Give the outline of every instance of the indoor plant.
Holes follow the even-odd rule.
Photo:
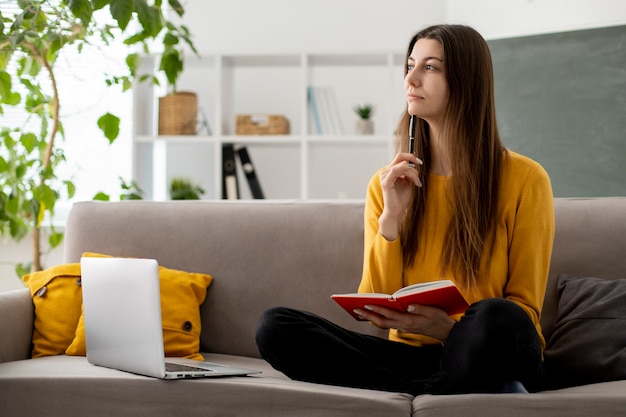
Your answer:
[[[171,200],[199,200],[205,192],[203,188],[198,185],[194,184],[190,179],[180,177],[176,177],[171,180],[170,186],[170,196]]]
[[[18,265],[18,274],[41,269],[42,241],[41,228],[45,213],[53,217],[56,203],[63,195],[71,198],[74,193],[74,185],[71,180],[56,177],[56,168],[64,162],[63,150],[58,140],[64,136],[63,125],[59,115],[61,100],[56,86],[55,63],[62,52],[73,46],[79,51],[97,38],[107,44],[116,36],[126,36],[124,42],[130,49],[126,59],[128,74],[110,77],[107,84],[121,86],[123,90],[129,89],[135,79],[159,83],[158,77],[137,75],[141,59],[136,46],[143,47],[142,53],[150,53],[150,46],[162,45],[159,68],[165,74],[168,84],[174,85],[183,68],[182,48],[185,44],[195,52],[188,29],[167,19],[160,0],[18,0],[19,9],[15,15],[5,16],[0,10],[0,115],[4,107],[13,106],[22,110],[28,117],[21,128],[0,127],[0,234],[18,241],[31,232],[33,241],[32,264]],[[106,113],[96,122],[107,139],[112,143],[119,134],[119,117]],[[62,233],[53,229],[47,241],[51,249],[62,242]],[[181,17],[185,11],[178,0],[168,0],[169,8]],[[108,12],[113,23],[99,24],[94,17],[94,13]]]
[[[356,134],[372,134],[374,130],[373,121],[371,120],[374,110],[373,105],[369,104],[364,104],[353,107],[353,109],[359,118],[356,125]]]

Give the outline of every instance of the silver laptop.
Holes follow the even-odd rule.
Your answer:
[[[169,379],[247,375],[260,372],[251,370],[182,358],[165,358],[164,351],[160,297],[160,289],[157,260],[151,259],[103,258],[82,257],[81,264],[83,301],[87,359],[92,364],[158,378]]]

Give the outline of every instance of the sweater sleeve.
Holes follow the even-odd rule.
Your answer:
[[[549,177],[543,168],[537,164],[534,170],[528,177],[517,202],[512,230],[509,231],[509,251],[508,280],[504,290],[504,296],[522,307],[533,321],[541,336],[541,330],[539,320],[544,299],[548,275],[555,229],[553,198]]]
[[[378,220],[383,210],[383,198],[379,175],[380,170],[370,180],[366,198],[364,214],[364,255],[362,279],[358,289],[359,292],[371,293],[373,292],[390,294],[403,287],[403,258],[400,238],[393,241],[389,241],[379,233]]]

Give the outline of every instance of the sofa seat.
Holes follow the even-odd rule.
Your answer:
[[[530,417],[534,416],[567,417],[626,417],[626,410],[624,396],[626,392],[626,380],[621,380],[529,394],[480,394],[437,396],[429,395],[417,396],[413,402],[413,417],[447,416],[480,417]]]
[[[406,394],[337,387],[301,382],[291,381],[281,373],[273,369],[263,359],[219,354],[204,354],[207,361],[259,370],[261,374],[242,377],[208,378],[166,381],[92,365],[83,357],[60,355],[8,362],[0,364],[0,408],[2,416],[22,415],[35,416],[138,416],[168,415],[173,416],[264,416],[281,415],[329,417],[350,414],[361,416],[411,416],[412,396]],[[71,409],[66,408],[68,403],[74,404]]]

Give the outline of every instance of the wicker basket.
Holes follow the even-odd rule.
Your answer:
[[[283,115],[260,114],[256,115],[236,115],[236,134],[241,135],[285,135],[290,133],[289,122]]]
[[[197,95],[191,92],[176,92],[159,98],[159,108],[158,131],[159,135],[196,135],[198,106]]]

